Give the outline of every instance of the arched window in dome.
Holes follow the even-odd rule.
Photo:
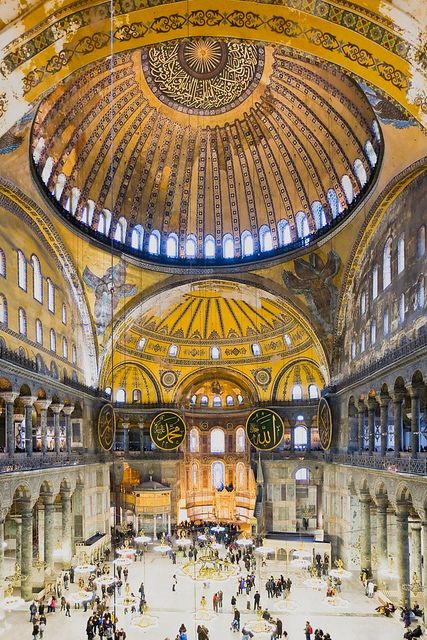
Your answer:
[[[371,125],[371,130],[375,137],[377,141],[380,141],[381,139],[380,129],[378,124],[377,120],[373,120],[372,124]]]
[[[121,218],[117,221],[114,233],[114,240],[123,243],[125,242],[126,228],[125,224],[126,224],[123,218]]]
[[[133,228],[131,236],[131,247],[135,249],[141,250],[142,249],[144,233],[143,229],[141,225],[137,225]]]
[[[335,189],[332,188],[327,191],[327,198],[332,218],[336,218],[339,215],[340,211],[340,204],[339,199],[335,190]]]
[[[103,209],[103,214],[105,218],[105,235],[107,235],[109,234],[111,225],[112,217],[111,211],[107,209]]]
[[[375,320],[372,320],[370,328],[370,343],[372,346],[375,345],[376,341],[377,329],[377,325]]]
[[[400,296],[399,301],[398,310],[399,324],[403,324],[405,320],[405,295],[403,292]]]
[[[289,334],[284,334],[284,341],[285,343],[289,348],[292,344],[292,340]]]
[[[210,446],[211,453],[225,453],[225,435],[223,429],[216,428],[211,431]]]
[[[62,342],[62,354],[63,358],[68,360],[68,342],[66,338],[67,337],[63,337]]]
[[[405,241],[404,234],[403,234],[399,237],[397,245],[397,270],[398,274],[402,273],[404,271],[405,267]]]
[[[249,230],[244,230],[241,235],[241,239],[242,255],[244,257],[253,255],[254,249],[253,236]]]
[[[226,405],[229,406],[233,406],[234,404],[234,399],[232,395],[227,395],[226,398]]]
[[[146,343],[146,339],[145,337],[141,337],[138,342],[137,344],[137,348],[140,352],[141,351],[144,349]]]
[[[72,348],[72,364],[76,365],[77,363],[77,350],[75,345],[73,343]]]
[[[40,262],[37,256],[34,253],[31,257],[30,261],[33,271],[33,296],[37,301],[42,302],[43,300],[43,279],[41,269]]]
[[[132,392],[132,401],[133,403],[140,404],[142,400],[142,396],[141,391],[140,389],[134,389]]]
[[[191,396],[190,403],[192,406],[196,405],[197,397],[197,395],[195,394]]]
[[[319,229],[326,225],[327,223],[325,211],[320,201],[314,201],[311,206],[313,216],[315,221],[316,229]]]
[[[262,225],[259,230],[260,250],[263,252],[271,251],[273,248],[272,236],[270,228],[266,225]]]
[[[51,351],[56,353],[56,334],[54,329],[51,329],[50,332],[50,349]]]
[[[7,300],[4,294],[0,294],[0,323],[7,326],[8,322],[8,311]]]
[[[92,226],[93,219],[95,208],[95,203],[94,201],[89,199],[86,204],[87,208],[87,225]]]
[[[5,254],[3,249],[0,249],[0,276],[5,277],[6,277],[6,259]]]
[[[116,402],[119,403],[125,403],[126,401],[126,394],[125,389],[121,388],[119,388],[116,393]]]
[[[55,362],[53,361],[52,360],[50,367],[50,372],[53,379],[58,380],[59,376],[58,373],[58,369]]]
[[[211,348],[211,359],[216,360],[220,359],[220,350],[218,347],[214,346],[212,347]]]
[[[57,177],[56,179],[54,193],[55,199],[59,202],[66,184],[66,176],[62,173],[60,173]]]
[[[289,244],[292,242],[291,230],[288,220],[282,219],[278,222],[277,226],[279,245],[282,246]]]
[[[70,199],[70,213],[74,216],[75,216],[77,208],[78,203],[80,198],[80,191],[77,187],[73,187],[71,190]]]
[[[173,345],[170,345],[168,354],[169,354],[170,357],[176,357],[178,352],[178,348],[177,345],[171,344]]]
[[[417,258],[420,258],[424,256],[426,249],[426,229],[425,225],[423,225],[418,229],[417,236]]]
[[[383,289],[386,289],[391,283],[392,279],[391,264],[392,244],[392,240],[393,239],[389,238],[386,243],[384,247],[383,254]]]
[[[168,236],[166,243],[166,253],[167,257],[174,258],[178,257],[178,238],[177,234],[171,232]]]
[[[308,236],[310,232],[307,217],[303,211],[299,211],[296,215],[295,218],[297,229],[298,237],[302,238]]]
[[[199,451],[199,433],[197,429],[193,427],[190,431],[189,436],[189,449],[191,453],[198,453]]]
[[[43,170],[41,174],[41,178],[46,186],[50,178],[54,165],[54,161],[53,157],[49,156],[46,161]]]
[[[65,303],[63,303],[62,306],[62,322],[66,327],[67,321],[67,309]]]
[[[111,396],[112,389],[110,388],[112,387],[106,387],[104,391],[107,396]]]
[[[308,387],[308,391],[309,399],[318,399],[319,397],[319,390],[316,384],[310,384]]]
[[[416,292],[416,301],[417,309],[423,309],[425,305],[425,286],[424,277],[422,274],[417,281]]]
[[[363,188],[366,184],[368,179],[367,176],[366,170],[361,160],[359,158],[354,161],[353,167],[354,173],[359,183],[361,188]]]
[[[98,217],[97,227],[97,231],[100,233],[105,234],[106,232],[106,226],[105,215],[102,213],[100,213]]]
[[[18,271],[18,286],[25,291],[27,291],[27,262],[24,253],[20,250],[17,251]]]
[[[350,204],[353,202],[354,197],[354,193],[352,183],[350,178],[346,173],[341,179],[341,183],[342,187],[347,203]]]
[[[205,238],[204,243],[204,257],[210,259],[216,258],[215,257],[215,241],[213,236],[208,234]]]
[[[208,406],[208,396],[206,395],[202,395],[201,400],[201,406]]]
[[[292,388],[292,400],[301,400],[302,398],[302,386],[299,384],[294,384]]]
[[[232,235],[230,234],[225,234],[223,237],[223,257],[226,259],[230,259],[234,258],[234,240]]]
[[[50,278],[47,278],[46,282],[47,282],[48,304],[48,309],[51,313],[55,313],[55,287],[53,283]]]
[[[160,232],[157,230],[153,230],[150,234],[149,238],[148,247],[148,252],[153,255],[158,255],[160,251]]]
[[[302,425],[299,425],[294,428],[294,443],[295,449],[301,450],[306,448],[308,440],[307,436],[308,436],[306,427]]]
[[[86,225],[88,224],[88,210],[87,206],[84,206],[81,213],[80,222]]]
[[[378,265],[374,265],[373,269],[372,270],[372,298],[373,300],[377,298],[378,294],[378,281],[379,269]]]
[[[245,432],[243,428],[239,427],[236,431],[236,452],[239,453],[244,453],[246,447]]]
[[[371,167],[373,168],[376,166],[378,158],[373,146],[370,140],[368,140],[365,144],[364,148],[365,152],[365,154],[368,160]]]
[[[363,315],[365,314],[366,310],[366,293],[364,290],[360,295],[360,314]]]
[[[213,401],[213,407],[221,407],[222,405],[222,401],[221,397],[217,395],[218,396],[214,396]]]
[[[259,344],[260,343],[253,343],[251,346],[252,352],[254,356],[260,356],[261,354],[261,348]]]
[[[225,474],[225,470],[224,463],[220,461],[217,461],[212,464],[212,488],[222,490],[224,487]]]
[[[364,353],[364,352],[366,348],[366,334],[364,330],[362,330],[360,337],[360,353]]]
[[[68,212],[70,212],[71,208],[71,197],[68,195],[65,200],[64,207],[64,209]]]
[[[387,307],[384,311],[383,316],[383,335],[386,336],[389,334],[390,328],[390,322],[389,311]]]
[[[45,147],[45,141],[43,137],[42,137],[38,139],[37,143],[34,148],[33,153],[33,157],[35,164],[39,163],[42,152]]]
[[[24,336],[28,335],[27,334],[27,322],[26,313],[25,311],[21,306],[18,310],[18,317],[19,333]]]
[[[357,354],[356,347],[356,341],[353,337],[351,344],[351,358],[354,359],[356,358],[356,352]]]
[[[36,342],[41,345],[43,344],[43,330],[42,323],[40,319],[36,319],[35,326],[35,328]]]
[[[241,405],[243,404],[244,400],[242,395],[240,394],[237,395],[238,404]]]
[[[185,247],[186,258],[194,258],[196,257],[197,249],[197,244],[196,237],[192,234],[191,234],[187,236]]]

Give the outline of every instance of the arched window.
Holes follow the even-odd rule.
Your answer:
[[[36,319],[35,326],[35,328],[36,342],[41,345],[43,344],[43,330],[42,323],[40,319]]]
[[[33,158],[35,163],[38,164],[40,160],[41,154],[43,150],[45,147],[45,141],[43,137],[42,137],[38,139],[37,143],[34,148],[33,153]]]
[[[197,395],[195,394],[193,395],[192,396],[190,402],[190,403],[193,407],[196,403],[197,399]]]
[[[360,341],[360,353],[364,353],[366,346],[366,334],[364,330],[361,332]]]
[[[150,234],[149,238],[148,247],[148,252],[154,255],[158,255],[160,251],[160,234],[158,230],[153,230]]]
[[[18,315],[19,333],[24,336],[28,335],[27,334],[27,324],[26,313],[25,311],[21,306],[18,311]]]
[[[372,168],[376,167],[377,161],[377,155],[372,144],[370,140],[368,140],[365,144],[364,151],[365,149],[365,154]]]
[[[208,397],[207,395],[203,395],[201,398],[201,406],[208,406]]]
[[[278,222],[277,229],[278,233],[279,245],[282,246],[292,243],[291,229],[288,221],[283,219]]]
[[[310,233],[307,217],[305,213],[300,211],[295,215],[295,220],[297,228],[297,233],[299,238],[307,237]]]
[[[310,399],[318,399],[319,397],[319,390],[316,384],[310,384],[308,387],[308,394]]]
[[[316,229],[319,229],[327,224],[326,215],[323,206],[320,201],[314,201],[311,206],[313,216],[315,221]]]
[[[224,463],[217,461],[212,464],[212,488],[221,490],[224,488],[225,472]]]
[[[59,376],[58,375],[58,369],[54,361],[52,361],[50,366],[50,370],[52,378],[56,380],[58,380]]]
[[[199,433],[197,429],[194,428],[190,430],[189,437],[189,449],[191,453],[198,453],[199,451]]]
[[[77,363],[77,352],[76,347],[73,343],[72,348],[72,364],[76,365]]]
[[[33,254],[31,257],[30,261],[33,271],[33,296],[37,301],[42,302],[43,300],[43,280],[41,270],[40,262],[37,256]]]
[[[284,334],[284,341],[285,343],[289,348],[292,344],[292,340],[289,334]]]
[[[236,452],[239,453],[244,453],[246,448],[246,444],[245,433],[244,429],[240,426],[236,431]]]
[[[143,229],[141,225],[137,225],[133,228],[131,236],[131,246],[132,248],[140,250],[142,248],[143,240],[144,232],[143,234]]]
[[[370,341],[371,345],[375,345],[376,341],[377,328],[375,320],[372,320],[370,328]]]
[[[383,254],[383,289],[390,285],[392,280],[391,263],[391,259],[392,241],[390,237],[386,243],[384,247]]]
[[[371,129],[377,141],[380,141],[381,139],[380,129],[378,124],[377,120],[374,120],[371,125]]]
[[[170,233],[167,239],[166,244],[166,253],[167,257],[175,258],[178,257],[178,236],[174,233]]]
[[[114,233],[114,240],[118,242],[124,243],[125,239],[125,232],[123,223],[121,221],[117,221]]]
[[[8,313],[7,300],[4,294],[0,294],[0,323],[7,326],[8,322]]]
[[[85,206],[82,211],[80,219],[80,222],[87,225],[88,223],[88,210],[87,206]]]
[[[194,235],[191,234],[187,236],[185,247],[186,258],[194,258],[196,257],[197,249],[197,243],[196,239]]]
[[[193,462],[191,466],[191,484],[192,488],[197,489],[198,485],[198,467],[197,463]]]
[[[360,296],[360,314],[363,315],[365,314],[366,310],[366,292],[363,291]]]
[[[210,259],[214,258],[215,256],[215,241],[213,236],[208,234],[205,238],[204,243],[204,257]]]
[[[339,199],[335,190],[336,189],[329,189],[327,192],[327,198],[332,218],[336,218],[339,215],[340,211],[340,206]]]
[[[423,309],[425,304],[425,289],[424,276],[420,276],[417,283],[416,292],[416,299],[417,309]]]
[[[135,403],[141,403],[142,399],[141,390],[139,389],[134,389],[132,392],[132,402]]]
[[[116,402],[119,403],[125,403],[126,399],[126,394],[125,389],[121,388],[119,388],[116,393]]]
[[[400,324],[404,323],[405,317],[405,295],[406,294],[402,293],[399,299],[399,309],[398,307],[399,322]]]
[[[210,448],[212,453],[225,453],[225,435],[223,429],[214,428],[211,433],[211,444]]]
[[[62,343],[62,352],[63,358],[68,359],[68,343],[66,338],[64,337],[63,336]]]
[[[214,346],[215,347],[211,347],[211,359],[212,359],[216,360],[220,358],[220,351],[218,347]]]
[[[102,213],[100,213],[98,217],[97,230],[100,233],[105,234],[106,232],[106,224],[105,215]]]
[[[104,391],[107,396],[111,396],[112,389],[110,388],[112,387],[106,387]]]
[[[300,384],[294,384],[292,388],[292,400],[301,400],[302,398],[302,388]]]
[[[213,401],[213,407],[220,407],[222,404],[222,400],[220,396],[214,396]]]
[[[169,353],[168,351],[170,357],[176,357],[177,353],[178,353],[178,349],[177,345],[170,345],[169,349]]]
[[[51,351],[56,353],[56,334],[54,329],[51,329],[50,332],[50,349]]]
[[[65,326],[67,323],[67,309],[65,303],[63,303],[62,306],[62,322]]]
[[[71,199],[70,195],[68,195],[65,200],[64,207],[64,209],[68,212],[72,211],[71,210]]]
[[[6,258],[3,249],[0,249],[0,276],[5,277],[6,277]]]
[[[305,426],[299,425],[294,428],[294,445],[296,449],[304,449],[307,445],[307,429]]]
[[[356,352],[357,354],[356,347],[356,341],[353,337],[351,344],[351,358],[354,359],[356,358]]]
[[[351,204],[354,198],[354,195],[352,183],[349,176],[345,174],[342,178],[341,181],[342,188],[347,202],[349,204]]]
[[[225,234],[223,237],[223,257],[226,259],[230,259],[234,258],[234,243],[233,236],[230,234]]]
[[[52,172],[54,165],[54,160],[50,155],[47,159],[42,172],[41,174],[41,178],[43,182],[47,185],[48,182]]]
[[[50,278],[47,278],[48,296],[48,308],[50,312],[54,313],[55,311],[55,287]]]
[[[246,474],[246,470],[245,466],[242,462],[238,462],[236,466],[236,488],[240,490],[245,490],[247,487]]]
[[[417,236],[417,258],[420,258],[424,256],[426,248],[426,230],[425,225],[423,225],[418,229]]]
[[[240,394],[237,395],[238,404],[241,405],[242,405],[244,400],[243,401],[243,396]]]
[[[354,173],[359,183],[361,188],[363,188],[367,182],[368,178],[367,179],[367,174],[364,166],[361,160],[359,159],[355,159],[353,167]]]
[[[242,256],[248,256],[253,255],[254,249],[253,238],[251,232],[248,230],[244,230],[241,235]]]
[[[271,251],[273,248],[272,236],[270,228],[266,225],[262,225],[259,230],[260,249],[262,252]]]
[[[18,269],[18,286],[25,291],[27,291],[27,264],[26,259],[24,253],[20,250],[17,251]]]
[[[146,339],[145,337],[141,337],[138,342],[137,344],[137,348],[140,352],[141,351],[144,349],[146,343]]]
[[[403,233],[399,238],[398,240],[397,247],[397,270],[398,274],[402,273],[404,271],[405,267],[405,241]]]
[[[259,344],[257,343],[253,343],[251,346],[252,352],[254,356],[260,356],[261,354],[261,349]]]
[[[233,406],[234,404],[234,399],[232,395],[227,395],[226,398],[226,405],[229,406]]]
[[[389,334],[390,326],[389,312],[388,308],[386,308],[383,315],[383,335],[386,336]]]
[[[378,295],[378,278],[379,270],[378,265],[373,266],[372,275],[372,299],[376,299]]]
[[[296,482],[308,483],[309,481],[309,472],[308,468],[300,468],[295,474],[295,478]]]

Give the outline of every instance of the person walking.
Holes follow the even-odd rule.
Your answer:
[[[65,611],[65,616],[67,617],[71,617],[70,610],[71,608],[70,603],[71,602],[67,601],[65,607],[66,613]]]
[[[311,638],[313,631],[312,627],[309,621],[308,622],[307,620],[304,628],[305,636],[305,640],[311,640]]]
[[[176,574],[174,574],[172,578],[172,591],[174,592],[176,591],[177,579]]]
[[[256,610],[260,608],[260,595],[258,591],[256,591],[254,595],[254,610]]]

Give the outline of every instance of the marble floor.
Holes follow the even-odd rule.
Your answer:
[[[130,612],[125,615],[123,607],[118,605],[116,610],[119,618],[119,626],[123,626],[127,634],[127,640],[145,639],[154,640],[174,639],[182,622],[187,626],[189,640],[196,640],[196,629],[199,621],[209,629],[211,640],[239,639],[242,635],[229,630],[232,617],[230,599],[236,592],[237,578],[233,577],[219,581],[212,581],[204,586],[202,581],[196,581],[182,572],[182,564],[173,565],[169,559],[152,552],[146,554],[144,561],[132,563],[129,568],[129,588],[137,595],[140,582],[144,582],[147,602],[149,606],[148,614],[154,624],[146,629],[138,625],[139,616],[132,616]],[[325,597],[326,588],[319,590],[307,583],[308,576],[304,571],[286,570],[286,564],[268,561],[267,566],[257,570],[257,588],[260,583],[261,604],[282,620],[291,640],[304,639],[303,628],[306,620],[310,620],[313,628],[319,627],[331,634],[332,640],[402,640],[403,628],[399,621],[382,617],[375,613],[376,599],[369,599],[364,595],[357,576],[344,582],[342,591],[336,605],[327,604]],[[86,638],[85,629],[90,610],[85,614],[82,609],[72,609],[70,619],[57,609],[56,613],[48,615],[45,639],[78,640]],[[0,621],[0,634],[11,640],[31,637],[31,626],[29,622],[28,604],[24,609],[5,613],[5,618]],[[293,585],[289,601],[268,598],[264,586],[269,575],[290,575]],[[247,611],[247,596],[238,596],[238,607],[241,611],[243,624],[254,625],[254,631],[260,624],[253,610]],[[224,594],[224,605],[222,613],[214,614],[212,610],[212,596],[220,588]],[[259,631],[254,635],[256,640],[268,640],[271,633]],[[202,595],[206,595],[207,609],[200,608]],[[172,590],[173,573],[177,576],[176,592]],[[69,594],[76,590],[76,585],[71,585]],[[253,592],[249,598],[253,608]]]

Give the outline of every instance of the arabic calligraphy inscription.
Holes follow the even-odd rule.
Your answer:
[[[179,414],[170,411],[166,411],[156,415],[151,424],[150,431],[151,439],[158,448],[169,451],[178,448],[182,443],[185,437],[186,431],[185,422]]]
[[[246,431],[248,439],[255,448],[262,450],[271,450],[277,447],[280,443],[284,434],[284,426],[282,418],[275,412],[269,409],[257,409],[249,415],[246,424]]]

